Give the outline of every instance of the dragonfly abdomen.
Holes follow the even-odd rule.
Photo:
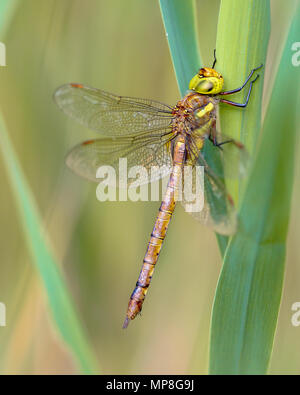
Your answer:
[[[127,316],[123,327],[127,327],[129,322],[128,319],[134,319],[138,313],[140,313],[147,291],[151,281],[152,277],[161,249],[172,214],[171,211],[164,210],[164,208],[160,207],[159,213],[156,219],[155,223],[143,262],[143,263],[136,286],[131,295],[128,307]]]
[[[182,173],[182,169],[185,152],[185,142],[183,137],[179,136],[175,144],[173,158],[173,166],[164,199],[161,204],[150,239],[136,286],[133,292],[132,292],[128,306],[126,318],[122,328],[126,328],[131,320],[135,318],[138,313],[140,313],[149,286],[151,282],[152,277],[161,249],[172,215],[174,211],[179,190],[180,180]]]

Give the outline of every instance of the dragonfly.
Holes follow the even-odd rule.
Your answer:
[[[204,204],[201,211],[190,212],[197,220],[213,228],[216,232],[227,235],[233,234],[236,229],[236,213],[232,199],[226,188],[224,169],[229,163],[235,173],[240,168],[246,153],[244,145],[234,139],[225,137],[217,129],[217,111],[220,103],[242,108],[247,107],[254,82],[260,77],[258,73],[253,77],[254,73],[264,65],[252,69],[245,81],[239,88],[223,91],[224,80],[221,74],[215,70],[215,58],[213,66],[200,68],[197,74],[191,79],[187,93],[174,107],[152,100],[120,96],[78,83],[65,84],[57,89],[54,95],[55,102],[63,112],[79,123],[101,134],[100,138],[85,141],[74,147],[67,156],[66,163],[75,173],[84,178],[95,182],[99,182],[96,176],[97,170],[102,165],[112,165],[118,175],[119,158],[127,158],[128,166],[143,165],[148,171],[153,166],[171,168],[168,184],[153,228],[136,285],[130,297],[123,328],[127,328],[128,324],[140,313],[148,290],[177,200],[179,184],[184,182],[183,167],[190,166],[193,170],[198,165],[204,167]],[[248,92],[244,103],[227,100],[224,96],[231,95],[241,91],[248,85]],[[162,178],[165,174],[160,171],[151,181]],[[194,187],[196,175],[194,171],[189,181]],[[187,211],[188,202],[183,197],[181,202]]]

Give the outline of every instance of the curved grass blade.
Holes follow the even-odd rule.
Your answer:
[[[241,2],[240,0],[223,0],[221,3],[218,26],[217,37],[217,63],[216,68],[225,77],[225,90],[230,90],[241,86],[252,69],[265,63],[270,31],[270,7],[269,0],[246,0]],[[261,126],[261,114],[263,79],[264,70],[262,69],[257,72],[260,76],[254,85],[249,103],[246,109],[236,108],[226,105],[220,105],[220,115],[221,129],[224,134],[230,136],[244,144],[251,158]],[[241,191],[240,182],[229,180],[227,184],[230,192],[237,205]],[[246,88],[240,92],[231,96],[229,100],[232,100],[240,103],[245,102],[248,89]]]
[[[202,64],[198,48],[197,31],[195,13],[195,4],[194,0],[160,0],[160,6],[171,55],[177,80],[181,95],[183,96],[188,88],[190,79],[195,75]]]
[[[242,2],[238,0],[227,0],[221,2],[218,25],[216,49],[217,53],[217,70],[225,76],[225,91],[241,86],[252,68],[256,67],[265,62],[270,31],[270,7],[269,0],[246,0]],[[263,70],[259,70],[260,77],[254,86],[249,104],[246,109],[234,108],[225,105],[220,107],[220,121],[222,133],[244,143],[248,152],[252,155],[261,122],[261,105],[263,81]],[[242,189],[239,181],[227,180],[227,187],[236,204],[239,205],[239,196]],[[217,239],[223,257],[228,243],[228,238],[218,234]],[[247,89],[230,97],[233,101],[244,102],[247,94]]]
[[[297,113],[300,104],[299,89],[299,69],[292,64],[292,44],[298,40],[300,34],[299,7],[288,36],[263,127],[263,133],[256,160],[245,193],[240,212],[240,230],[232,239],[227,249],[224,263],[217,290],[213,312],[211,331],[210,374],[266,374],[272,349],[283,284],[286,243],[293,179],[296,133],[299,117]]]
[[[203,65],[200,56],[197,35],[196,19],[195,15],[196,11],[195,2],[190,0],[183,2],[179,0],[160,0],[161,11],[169,46],[175,72],[180,92],[183,97],[189,85],[190,80],[198,69]],[[227,245],[228,237],[219,235],[217,233],[217,238],[222,257]]]
[[[24,234],[36,268],[40,275],[44,286],[54,321],[64,341],[72,355],[74,360],[79,367],[82,373],[98,373],[98,364],[94,355],[86,339],[80,323],[78,319],[69,294],[48,239],[36,206],[34,198],[24,176],[9,138],[4,121],[0,113],[0,147],[11,185],[23,228]]]

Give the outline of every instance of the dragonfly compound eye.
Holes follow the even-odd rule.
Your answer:
[[[202,68],[191,80],[189,85],[189,89],[194,91],[200,94],[205,94],[209,95],[221,93],[223,86],[223,77],[218,72],[213,69],[207,68]]]
[[[201,77],[197,75],[195,76],[194,76],[189,85],[189,89],[194,91],[200,94],[217,94],[221,92],[223,85],[223,79],[221,79],[214,77]]]

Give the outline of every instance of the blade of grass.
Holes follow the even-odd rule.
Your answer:
[[[221,1],[218,25],[216,49],[217,49],[217,61],[216,68],[221,72],[225,79],[225,90],[234,89],[242,85],[251,69],[256,67],[265,62],[270,31],[270,9],[269,0],[246,0],[242,2],[238,0]],[[227,105],[220,106],[219,114],[222,133],[244,143],[251,157],[261,122],[261,106],[263,83],[263,70],[259,70],[260,78],[254,86],[249,104],[246,109],[234,108]],[[239,202],[239,196],[241,189],[240,184],[244,180],[227,180],[227,187],[237,206]],[[230,238],[221,235],[217,235],[218,244],[223,257]],[[247,94],[247,89],[234,95],[232,101],[244,102]]]
[[[241,2],[240,0],[223,0],[221,3],[218,26],[217,37],[217,63],[216,68],[224,76],[225,84],[224,89],[229,90],[240,87],[245,80],[251,69],[265,63],[270,31],[270,7],[269,0],[245,0]],[[224,134],[244,143],[251,158],[253,153],[261,123],[261,112],[264,69],[257,71],[260,76],[254,85],[249,103],[246,109],[237,108],[226,105],[220,105],[220,114],[221,130]],[[238,204],[241,191],[241,185],[245,180],[233,181],[228,179],[227,186],[236,204]],[[249,85],[240,92],[227,98],[240,103],[245,102]]]
[[[160,6],[171,55],[178,84],[181,95],[183,96],[188,88],[190,79],[195,75],[202,64],[200,57],[198,45],[197,32],[195,13],[195,4],[194,0],[160,0]]]
[[[33,259],[35,266],[41,277],[46,293],[51,311],[56,325],[61,336],[82,373],[98,373],[98,364],[95,356],[89,345],[74,308],[68,290],[48,239],[44,228],[32,193],[27,183],[8,135],[5,123],[0,113],[0,147],[14,195],[27,244]]]
[[[264,123],[262,138],[255,163],[245,193],[240,212],[240,230],[232,239],[226,252],[225,259],[217,290],[213,312],[211,331],[210,374],[266,374],[272,349],[282,291],[286,243],[293,178],[293,171],[298,110],[300,102],[299,91],[299,70],[292,65],[291,44],[298,40],[300,33],[299,12],[298,8],[287,40]]]
[[[217,46],[217,69],[223,72],[229,89],[241,85],[251,68],[263,62],[265,58],[270,27],[269,18],[269,0],[246,0],[242,2],[235,0],[230,0],[222,3],[218,27]],[[187,89],[189,81],[201,64],[197,40],[197,29],[195,25],[195,3],[191,0],[184,2],[180,1],[160,0],[161,10],[177,80],[182,96]],[[222,124],[222,132],[239,140],[242,136],[242,132],[247,135],[242,126],[247,124],[249,115],[239,109],[228,109],[221,109],[221,117],[227,113],[227,117]],[[262,77],[260,88],[256,86],[256,100],[252,97],[251,125],[255,124],[259,129],[260,119]],[[223,257],[227,246],[228,237],[217,235],[218,245]],[[238,201],[238,182],[231,182],[228,187],[236,202]],[[232,59],[236,61],[233,68]]]
[[[196,11],[195,2],[191,0],[183,2],[179,0],[160,0],[160,6],[165,29],[168,40],[169,47],[178,84],[181,95],[183,96],[188,88],[190,79],[194,76],[198,69],[203,65],[200,57],[197,34],[196,17],[195,18]],[[228,237],[216,234],[221,254],[223,257],[228,241]]]
[[[19,4],[19,0],[1,0],[0,5],[0,39],[2,39],[6,32],[10,24],[12,18]]]

